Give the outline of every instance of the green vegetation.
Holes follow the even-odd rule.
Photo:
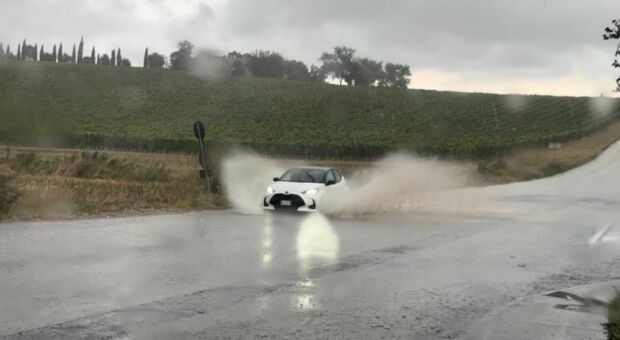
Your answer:
[[[614,299],[610,302],[608,309],[608,322],[604,325],[606,330],[607,336],[609,340],[620,340],[620,293],[618,293]]]
[[[208,141],[212,144],[233,144],[253,147],[259,151],[287,156],[325,158],[370,158],[395,149],[408,149],[424,154],[452,155],[477,158],[491,156],[519,145],[530,145],[567,140],[587,134],[620,117],[620,105],[614,99],[537,96],[510,96],[364,87],[349,87],[288,80],[250,78],[202,79],[185,73],[161,69],[109,68],[93,65],[84,65],[4,61],[0,68],[0,140],[23,144],[36,144],[78,147],[104,147],[153,151],[196,151],[196,143],[191,130],[193,121],[199,119],[205,122]]]

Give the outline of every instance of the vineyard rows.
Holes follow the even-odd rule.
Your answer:
[[[41,62],[35,64],[4,62],[0,67],[0,140],[23,143],[44,143],[52,141],[67,146],[176,151],[194,151],[195,145],[191,131],[192,122],[200,118],[207,126],[207,139],[211,142],[226,145],[242,145],[264,152],[289,156],[332,158],[371,158],[391,150],[404,149],[421,153],[475,157],[483,157],[507,150],[517,145],[539,144],[570,139],[592,132],[612,120],[620,118],[620,106],[617,100],[604,98],[501,95],[337,86],[306,82],[255,78],[201,79],[185,73],[166,70],[103,67],[94,65],[64,65]]]

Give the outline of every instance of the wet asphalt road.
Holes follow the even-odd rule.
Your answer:
[[[130,339],[215,338],[351,338],[477,338],[472,332],[481,332],[478,321],[488,313],[518,298],[568,287],[620,278],[620,242],[600,242],[590,246],[587,241],[609,222],[616,233],[620,207],[620,144],[615,145],[592,164],[546,180],[463,191],[460,202],[479,201],[465,209],[446,211],[439,209],[378,215],[361,218],[332,218],[318,214],[296,215],[244,215],[229,211],[108,219],[0,224],[0,337],[26,339],[107,338]]]

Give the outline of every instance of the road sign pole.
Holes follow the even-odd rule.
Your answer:
[[[202,168],[201,175],[205,180],[206,189],[209,194],[210,190],[209,179],[207,159],[204,143],[205,133],[205,129],[204,124],[200,121],[196,121],[193,126],[194,130],[194,135],[198,140],[200,148],[199,158],[199,162]]]
[[[555,166],[556,162],[556,154],[557,150],[562,148],[562,143],[549,143],[548,146],[549,149],[552,149],[553,155],[553,163]]]
[[[200,147],[200,156],[203,161],[204,165],[202,165],[204,173],[205,184],[206,186],[207,192],[211,192],[210,191],[208,168],[206,164],[206,155],[204,146],[204,142],[201,140],[199,141]]]

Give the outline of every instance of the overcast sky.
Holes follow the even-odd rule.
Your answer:
[[[603,29],[615,18],[620,18],[620,0],[397,0],[383,1],[361,0],[53,0],[0,0],[0,42],[10,43],[14,51],[21,40],[45,45],[48,52],[54,43],[62,41],[66,51],[83,36],[88,54],[93,44],[103,52],[119,47],[134,65],[141,65],[144,47],[168,56],[179,40],[188,39],[198,47],[223,52],[232,50],[249,51],[261,49],[278,51],[288,58],[316,64],[321,52],[343,44],[357,49],[358,55],[389,62],[410,64],[413,74],[411,87],[444,90],[598,96],[602,93],[610,94],[618,73],[611,66],[616,43],[602,40]]]

